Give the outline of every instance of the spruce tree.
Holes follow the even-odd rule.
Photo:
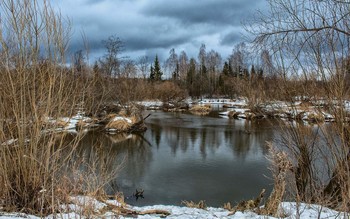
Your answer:
[[[158,58],[158,56],[156,55],[154,63],[154,80],[157,81],[158,81],[162,80],[162,76],[163,74],[161,70]]]
[[[222,72],[223,75],[228,76],[229,76],[230,72],[229,71],[229,65],[226,61],[224,64],[224,66]]]
[[[152,81],[156,80],[155,79],[155,74],[154,70],[153,65],[151,65],[150,70],[150,75],[149,79]]]

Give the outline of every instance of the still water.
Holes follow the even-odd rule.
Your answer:
[[[170,113],[158,111],[152,111],[150,116],[146,121],[148,130],[141,135],[109,135],[98,132],[90,133],[84,137],[81,150],[84,156],[91,157],[97,156],[101,162],[105,162],[106,168],[110,170],[120,169],[116,178],[107,187],[107,192],[111,194],[121,191],[127,196],[132,195],[138,187],[144,189],[144,199],[129,198],[125,201],[130,204],[141,206],[145,205],[164,204],[181,205],[181,201],[186,200],[198,201],[205,200],[207,205],[218,207],[227,202],[235,203],[244,199],[250,199],[256,197],[264,187],[270,193],[272,185],[268,168],[266,141],[272,140],[277,131],[277,126],[266,120],[249,121],[220,118],[217,111],[207,116],[198,116],[187,113]]]

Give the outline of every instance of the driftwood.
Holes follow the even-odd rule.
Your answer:
[[[138,213],[138,215],[143,215],[154,214],[161,215],[161,217],[165,217],[170,215],[170,212],[163,210],[153,209],[155,210],[149,210],[143,211]]]
[[[160,217],[165,217],[170,215],[171,214],[169,211],[157,209],[148,210],[142,211],[138,211],[126,208],[125,206],[118,206],[111,204],[105,203],[107,206],[102,213],[104,213],[108,211],[115,213],[116,215],[129,216],[135,217],[138,215],[148,215],[153,214],[160,215]]]

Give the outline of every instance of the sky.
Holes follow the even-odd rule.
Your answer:
[[[85,48],[83,38],[87,39],[89,55],[89,63],[104,55],[106,51],[101,42],[112,35],[119,37],[123,42],[125,47],[122,56],[127,56],[134,60],[146,55],[152,60],[157,54],[162,62],[169,56],[169,52],[173,47],[178,55],[183,49],[189,57],[197,58],[200,46],[205,43],[207,51],[214,50],[220,53],[223,59],[227,58],[236,44],[243,41],[247,36],[242,25],[251,18],[259,10],[263,11],[267,4],[265,0],[60,0],[53,2],[52,6],[61,12],[63,16],[68,17],[72,24],[72,35],[70,43],[70,52],[77,51]]]

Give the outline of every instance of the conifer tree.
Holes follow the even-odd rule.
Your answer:
[[[223,75],[228,76],[229,76],[230,72],[229,71],[229,65],[226,61],[224,64],[224,66],[222,72]]]
[[[158,58],[158,56],[156,55],[154,63],[154,79],[155,81],[159,81],[163,79],[162,78],[163,72],[161,70]]]
[[[150,75],[149,79],[152,81],[156,80],[155,79],[155,74],[154,70],[153,65],[151,65],[150,70]]]

